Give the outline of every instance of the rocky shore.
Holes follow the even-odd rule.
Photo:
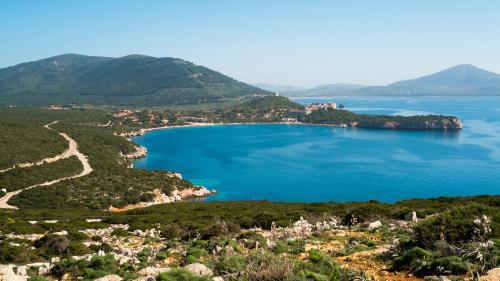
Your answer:
[[[154,198],[153,201],[147,202],[143,202],[136,204],[132,204],[119,208],[111,206],[109,207],[109,211],[114,212],[120,212],[127,211],[133,209],[142,208],[160,204],[167,204],[186,200],[194,198],[200,198],[215,194],[217,192],[214,190],[209,190],[202,186],[194,186],[196,187],[179,190],[174,190],[170,195],[166,195],[166,194],[157,189],[153,191]],[[177,172],[173,175],[178,174]]]
[[[382,122],[378,123],[358,122],[354,123],[354,127],[365,128],[390,129],[388,130],[433,130],[450,131],[459,130],[463,129],[463,125],[458,118],[440,118],[442,119],[428,120],[412,120],[402,121]]]
[[[125,154],[121,153],[121,156],[127,159],[139,159],[147,156],[147,150],[146,148],[141,146],[136,145],[134,146],[135,150],[136,151],[128,154]]]

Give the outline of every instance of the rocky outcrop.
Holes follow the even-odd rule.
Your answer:
[[[147,149],[145,147],[139,146],[134,146],[135,151],[131,153],[127,154],[125,154],[121,153],[121,156],[127,159],[137,159],[141,158],[146,157],[147,153]]]
[[[25,281],[29,278],[26,274],[26,267],[23,267],[25,271],[21,272],[20,273],[19,267],[15,267],[17,266],[11,264],[7,265],[0,265],[0,281]]]
[[[123,280],[120,276],[114,275],[107,275],[109,276],[105,276],[101,278],[94,280],[97,281],[119,281]]]
[[[130,205],[120,208],[116,208],[112,206],[109,207],[109,211],[114,212],[120,212],[127,211],[133,209],[142,208],[154,205],[172,203],[181,201],[193,198],[204,197],[215,194],[217,192],[214,190],[209,190],[202,186],[196,186],[192,188],[188,188],[181,190],[175,190],[169,195],[167,195],[158,189],[154,190],[153,193],[154,197],[153,201],[147,202],[143,202],[136,204]],[[178,175],[173,174],[174,177]]]
[[[452,131],[459,130],[463,129],[463,125],[459,119],[455,117],[437,117],[434,119],[427,119],[421,120],[417,115],[415,118],[407,117],[403,120],[380,122],[370,122],[369,120],[365,121],[361,120],[358,124],[354,123],[350,124],[354,127],[367,128],[383,129],[396,130],[431,130]]]
[[[212,270],[206,266],[202,264],[198,263],[193,263],[195,264],[190,264],[184,267],[184,269],[193,274],[199,276],[212,276],[213,274]]]

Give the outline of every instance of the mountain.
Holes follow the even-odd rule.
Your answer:
[[[153,106],[187,104],[215,102],[251,95],[269,95],[270,92],[243,83],[217,72],[181,59],[165,57],[159,58],[141,55],[131,55],[118,58],[87,56],[72,54],[66,54],[37,61],[29,62],[6,68],[0,69],[0,104],[27,105],[70,104],[130,105],[141,106]]]
[[[265,83],[256,83],[251,85],[269,91],[276,93],[276,92],[280,93],[284,92],[288,92],[303,91],[307,89],[305,88],[287,85],[276,85]]]
[[[356,84],[326,84],[313,88],[300,91],[294,91],[282,92],[282,94],[287,96],[304,97],[308,97],[306,96],[313,97],[328,96],[343,95],[348,94],[354,91],[364,87],[364,86]]]
[[[472,65],[465,64],[455,66],[445,70],[433,74],[410,80],[406,80],[394,83],[387,86],[382,86],[366,87],[355,91],[353,94],[364,95],[500,95],[500,75],[486,70],[481,69]]]

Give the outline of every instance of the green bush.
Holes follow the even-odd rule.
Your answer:
[[[35,241],[34,244],[40,254],[47,257],[54,256],[59,256],[68,253],[68,249],[70,245],[71,241],[65,236],[51,234],[47,234],[38,240]]]
[[[453,274],[457,275],[464,274],[468,272],[468,268],[466,264],[464,263],[460,257],[454,256],[450,256],[446,257],[438,258],[431,263],[431,267],[432,271],[436,274]]]
[[[116,228],[116,229],[112,231],[111,235],[119,237],[128,237],[130,235],[128,231],[124,229],[120,228]]]
[[[157,281],[209,281],[212,279],[208,277],[196,276],[183,269],[172,269],[171,271],[162,273],[157,277]]]
[[[483,231],[479,225],[474,222],[475,219],[480,218],[485,214],[491,219],[497,210],[481,205],[474,204],[469,206],[462,207],[458,207],[446,212],[440,213],[432,217],[422,221],[414,226],[414,239],[419,246],[426,249],[436,249],[436,242],[441,241],[445,242],[451,245],[460,246],[476,240],[481,241],[491,238],[497,230],[498,222],[493,221],[491,225],[492,231],[488,232]]]
[[[429,268],[429,264],[433,256],[432,252],[430,252],[418,247],[416,247],[407,251],[400,257],[396,257],[393,261],[392,270],[399,271],[405,271],[405,270],[413,272],[420,275],[424,275],[430,272]]]

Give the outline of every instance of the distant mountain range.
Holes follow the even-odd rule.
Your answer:
[[[338,95],[348,95],[352,92],[365,87],[365,86],[357,84],[324,84],[326,85],[321,85],[311,89],[302,90],[296,91],[280,92],[284,95],[291,96],[309,96],[314,97]]]
[[[303,91],[295,91],[281,92],[281,94],[288,96],[334,96],[345,95],[376,96],[407,96],[450,95],[448,96],[500,95],[500,75],[471,65],[464,64],[455,66],[450,68],[433,74],[410,80],[401,81],[385,86],[374,86],[364,87],[359,85],[343,84],[334,84],[322,86],[316,88]]]
[[[238,81],[208,68],[177,58],[161,58],[139,55],[131,55],[118,58],[87,56],[72,54],[66,54],[37,61],[29,62],[6,68],[0,69],[0,104],[19,105],[79,104],[154,106],[218,102],[250,95],[270,95],[270,92]]]
[[[275,93],[288,92],[293,92],[304,91],[308,89],[306,88],[293,86],[287,85],[276,85],[265,83],[254,83],[253,86]]]

